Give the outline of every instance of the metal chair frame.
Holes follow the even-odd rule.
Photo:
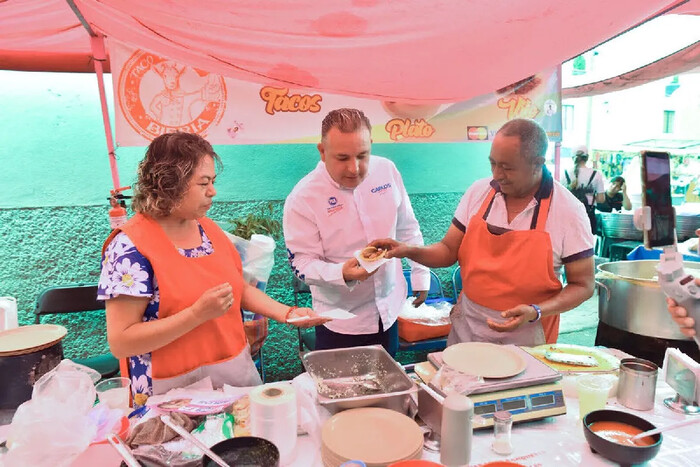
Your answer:
[[[35,324],[40,324],[43,316],[105,310],[105,302],[97,299],[97,283],[78,283],[65,285],[50,287],[40,293],[35,306]],[[74,362],[96,369],[101,368],[100,372],[103,378],[108,378],[119,374],[119,362],[111,353],[82,359],[74,359]]]

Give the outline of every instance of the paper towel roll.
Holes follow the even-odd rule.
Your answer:
[[[293,387],[287,383],[275,383],[255,387],[250,394],[250,410],[251,432],[253,436],[264,438],[274,443],[279,450],[281,463],[284,464],[291,460],[296,443],[297,433],[297,409],[296,394]]]

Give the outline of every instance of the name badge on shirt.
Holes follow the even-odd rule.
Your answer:
[[[372,188],[371,191],[372,194],[384,194],[388,192],[388,189],[392,187],[391,183],[386,183],[386,184]]]

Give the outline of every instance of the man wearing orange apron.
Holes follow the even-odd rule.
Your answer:
[[[489,156],[493,177],[475,182],[464,194],[446,236],[438,243],[423,247],[403,244],[390,239],[376,240],[373,245],[389,248],[388,257],[406,257],[430,267],[447,267],[459,260],[463,284],[462,292],[451,315],[452,329],[447,344],[470,341],[532,345],[557,342],[560,314],[575,307],[592,296],[594,284],[593,238],[585,210],[579,201],[564,187],[555,180],[543,164],[548,142],[544,129],[533,120],[517,119],[505,124],[495,136]],[[557,275],[563,264],[568,283],[563,287]]]

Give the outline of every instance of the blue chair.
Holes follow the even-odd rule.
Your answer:
[[[452,302],[449,298],[445,297],[441,282],[438,276],[431,270],[430,273],[430,284],[428,292],[428,296],[425,303],[428,304],[445,301]],[[404,269],[403,273],[407,283],[407,297],[411,297],[413,294],[410,277],[411,277],[411,269]]]
[[[447,337],[433,338],[415,342],[409,342],[399,338],[399,350],[404,351],[440,351],[446,348]],[[426,304],[429,304],[443,301],[452,303],[450,299],[445,297],[439,277],[431,270],[430,275],[431,279]],[[402,270],[407,283],[407,296],[409,297],[413,295],[410,278],[411,272],[410,268]]]
[[[454,303],[456,303],[461,292],[462,288],[461,267],[458,265],[454,270],[452,274],[452,279],[453,297]]]

